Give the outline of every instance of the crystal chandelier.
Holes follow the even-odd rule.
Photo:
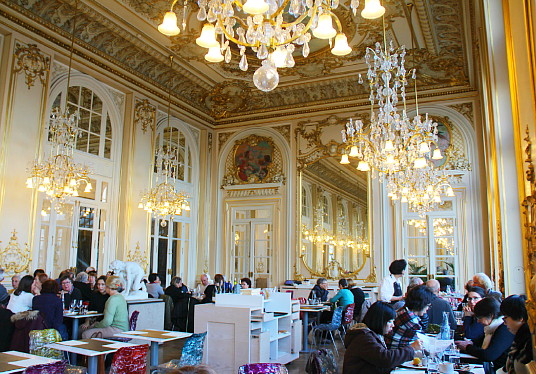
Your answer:
[[[349,157],[359,158],[357,169],[361,171],[372,171],[372,177],[379,177],[381,182],[386,181],[388,194],[391,199],[409,203],[410,209],[422,214],[435,208],[441,201],[441,195],[453,196],[454,194],[445,173],[436,169],[432,160],[441,160],[443,156],[438,146],[437,125],[426,114],[424,121],[418,112],[412,120],[408,117],[406,109],[406,96],[407,76],[411,72],[412,79],[416,79],[416,69],[409,72],[405,70],[405,58],[406,52],[404,47],[394,48],[392,42],[388,45],[384,41],[384,48],[377,42],[375,49],[367,48],[365,60],[368,66],[367,76],[370,88],[371,116],[370,125],[366,128],[362,121],[350,119],[342,133],[343,142],[346,143],[345,152],[341,158],[340,164],[350,164]],[[398,110],[399,95],[402,100],[403,110]],[[377,103],[377,114],[373,109]],[[363,78],[359,77],[361,83]]]
[[[138,207],[143,209],[150,213],[152,213],[160,219],[162,228],[167,225],[167,219],[173,220],[174,215],[180,215],[183,210],[189,211],[190,207],[188,201],[189,196],[183,192],[177,192],[173,184],[175,178],[178,165],[177,158],[177,147],[169,146],[162,146],[157,153],[156,158],[157,167],[156,180],[156,186],[152,188],[142,196]]]
[[[60,107],[52,108],[48,129],[48,137],[50,148],[48,159],[42,161],[36,160],[28,170],[30,175],[25,183],[28,188],[35,188],[40,192],[44,192],[56,211],[60,214],[66,198],[79,196],[79,189],[85,185],[84,192],[89,193],[93,189],[89,176],[90,172],[88,166],[74,162],[74,152],[76,140],[80,133],[78,126],[79,112],[69,114],[68,108],[63,113]],[[73,24],[67,82],[67,89],[70,85],[70,81],[74,44],[74,35],[76,24],[76,11],[73,20]]]
[[[161,226],[165,228],[168,219],[172,221],[175,215],[180,215],[183,210],[190,211],[190,206],[188,201],[189,197],[185,192],[177,192],[174,185],[176,178],[179,164],[178,159],[178,149],[172,144],[172,129],[170,125],[171,97],[171,87],[168,94],[167,123],[167,127],[169,130],[169,136],[168,145],[164,145],[164,138],[160,148],[156,154],[156,186],[152,188],[142,195],[138,207],[152,213],[161,220]],[[172,67],[173,61],[173,56],[170,56],[170,67]]]
[[[263,63],[254,73],[253,80],[256,87],[261,90],[267,92],[276,88],[279,82],[278,68],[293,67],[295,63],[293,55],[296,48],[301,48],[302,57],[308,57],[310,50],[309,43],[313,37],[330,40],[331,51],[334,55],[343,56],[351,52],[346,36],[342,31],[342,26],[338,18],[333,12],[339,5],[339,0],[247,0],[243,3],[239,0],[197,0],[199,7],[197,18],[200,22],[205,22],[200,35],[196,40],[197,45],[208,49],[205,59],[210,62],[230,62],[232,57],[230,41],[238,46],[240,54],[239,68],[244,71],[248,70],[246,51],[249,47]],[[173,9],[178,0],[174,0],[170,11],[165,14],[162,24],[157,29],[162,33],[169,36],[179,35],[180,29],[177,25],[177,16]],[[366,0],[361,15],[365,18],[372,19],[380,17],[386,12],[379,0]],[[350,0],[350,6],[355,16],[359,4],[359,0]],[[183,6],[183,19],[182,26],[185,30],[186,0]],[[335,20],[336,28],[332,27]]]

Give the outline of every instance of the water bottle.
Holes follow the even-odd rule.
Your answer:
[[[442,340],[449,340],[450,338],[450,326],[448,320],[448,312],[443,312],[443,318],[441,327],[440,331],[440,335],[439,339]]]
[[[234,294],[238,294],[242,293],[240,292],[241,288],[240,284],[238,284],[237,279],[236,281],[236,277],[234,281],[233,292]]]

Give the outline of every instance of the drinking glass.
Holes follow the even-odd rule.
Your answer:
[[[76,308],[77,304],[77,300],[72,300],[70,306],[70,310],[69,310],[70,312],[74,312]]]
[[[427,367],[427,373],[430,374],[435,374],[439,373],[439,360],[435,357],[431,356],[430,358],[429,356]]]
[[[459,367],[460,361],[460,353],[459,349],[455,348],[453,348],[452,350],[451,348],[451,353],[449,358],[449,362],[453,363],[455,367],[455,369]]]

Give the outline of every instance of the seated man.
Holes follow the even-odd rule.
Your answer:
[[[147,291],[150,296],[154,298],[158,298],[162,295],[164,295],[164,291],[161,285],[161,281],[158,274],[156,273],[152,273],[148,276],[149,284],[146,285]]]
[[[435,279],[431,279],[426,282],[426,285],[434,295],[432,299],[431,304],[427,311],[428,319],[428,324],[434,324],[441,325],[443,320],[443,313],[446,312],[448,313],[448,320],[451,330],[455,330],[457,326],[456,320],[453,313],[450,303],[443,299],[439,297],[440,285],[439,281]]]
[[[69,275],[64,275],[60,280],[61,291],[59,292],[62,294],[62,298],[64,302],[64,309],[69,311],[72,301],[77,300],[82,300],[82,296],[81,291],[74,287],[73,282]]]
[[[326,302],[328,299],[328,293],[329,295],[328,286],[329,288],[328,282],[326,278],[318,278],[316,284],[311,291],[308,298],[311,299],[319,299],[323,302]]]
[[[200,293],[204,293],[207,286],[211,285],[212,283],[208,274],[201,274],[200,279],[199,291]]]

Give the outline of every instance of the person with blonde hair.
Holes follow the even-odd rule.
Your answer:
[[[497,301],[501,302],[502,300],[502,295],[500,292],[496,291],[493,290],[493,283],[491,279],[484,273],[478,273],[473,276],[473,285],[484,289],[486,293],[485,297],[492,297],[496,299]]]
[[[120,277],[114,276],[109,276],[106,281],[106,291],[110,296],[106,302],[104,312],[104,316],[102,320],[91,325],[88,330],[84,331],[81,338],[86,339],[97,333],[101,333],[103,338],[109,338],[114,336],[114,334],[129,330],[128,321],[128,314],[127,303],[121,292],[123,288],[123,281]]]

